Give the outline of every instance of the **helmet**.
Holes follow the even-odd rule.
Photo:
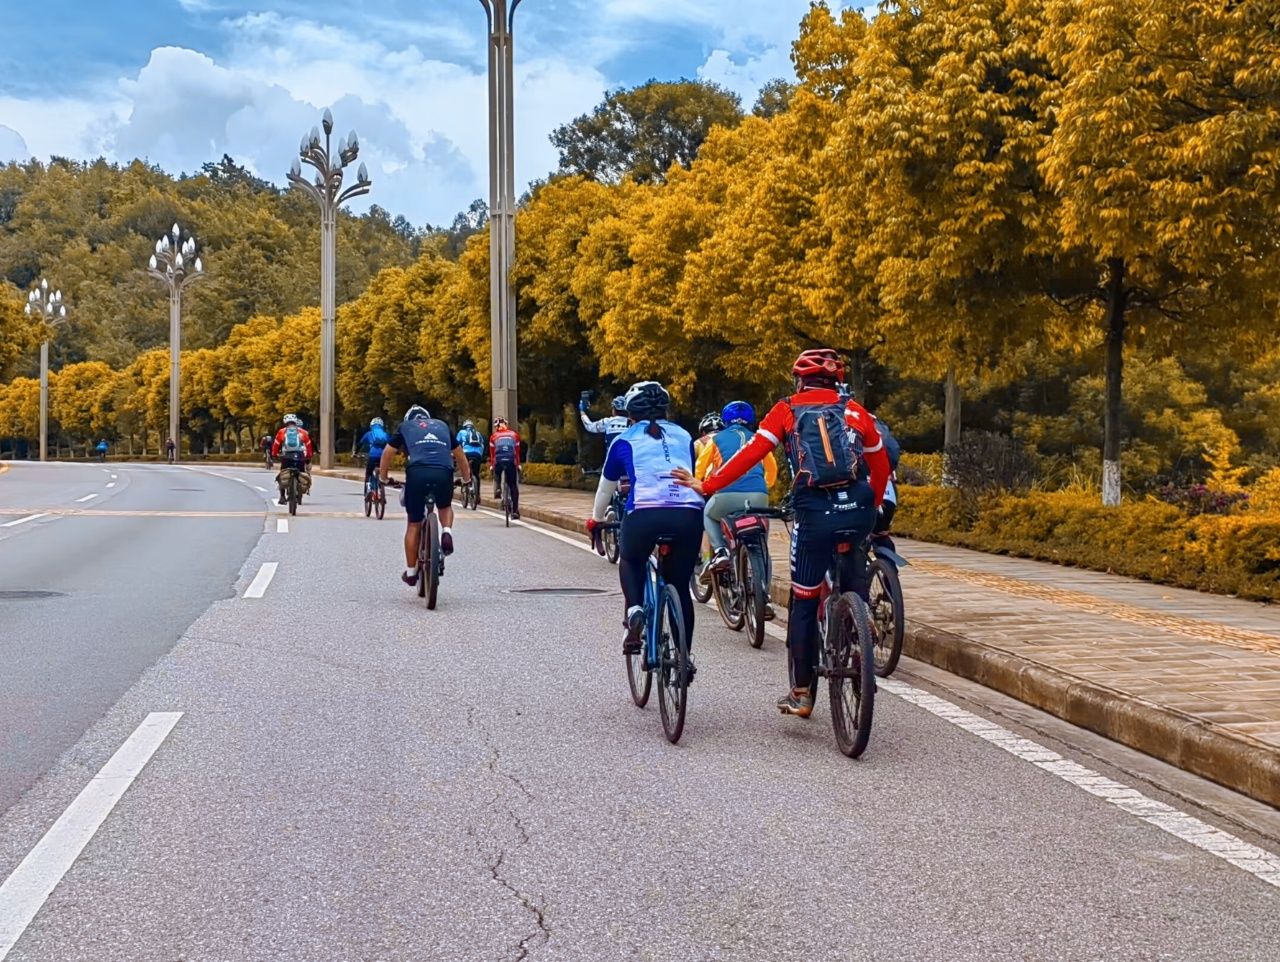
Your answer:
[[[623,408],[628,416],[635,420],[653,419],[665,415],[670,403],[670,394],[658,381],[644,381],[633,384],[628,390],[623,399]]]
[[[430,418],[430,413],[426,408],[417,404],[413,404],[405,413],[403,420],[408,421],[416,417],[423,418]]]
[[[288,425],[294,425],[300,427],[302,423],[300,418],[295,414],[290,413],[285,415],[283,419],[283,424]]]
[[[625,411],[626,396],[622,395],[617,395],[612,402],[612,410],[616,412],[621,412]]]
[[[723,421],[728,424],[737,423],[750,424],[755,418],[753,407],[746,401],[731,401],[723,408],[722,415]]]
[[[793,366],[792,375],[803,380],[812,378],[838,381],[843,379],[844,365],[836,351],[824,348],[805,351],[800,354]]]
[[[370,427],[384,427],[384,423],[383,419],[379,417],[374,417],[370,423]]]
[[[721,431],[725,426],[720,414],[714,412],[710,412],[703,417],[699,423],[698,429],[700,434],[705,434]]]
[[[508,428],[508,422],[505,417],[499,416],[494,418],[494,426],[495,430]]]
[[[472,429],[474,426],[472,421],[469,419],[463,422],[462,428],[466,429]]]

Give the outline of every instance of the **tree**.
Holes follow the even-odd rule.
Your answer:
[[[1259,277],[1275,276],[1276,245],[1275,212],[1280,206],[1280,89],[1275,64],[1280,62],[1280,22],[1257,3],[1190,0],[1175,7],[1159,0],[1123,3],[1088,0],[1048,0],[1049,24],[1040,45],[1062,83],[1055,107],[1057,126],[1041,154],[1042,177],[1061,201],[1059,258],[1086,267],[1060,280],[1060,296],[1077,306],[1077,325],[1101,325],[1107,342],[1103,461],[1103,502],[1111,506],[1120,502],[1121,399],[1125,342],[1136,337],[1171,348],[1211,338],[1218,344],[1275,342],[1275,311],[1247,303],[1246,295],[1269,288]]]
[[[560,174],[579,174],[612,185],[628,175],[640,183],[662,183],[673,166],[689,167],[714,126],[736,127],[743,116],[738,96],[710,82],[687,80],[668,82],[651,80],[634,88],[613,90],[591,114],[585,114],[553,131],[550,139],[560,153]]]
[[[753,115],[766,119],[770,119],[783,113],[788,109],[791,99],[797,88],[796,84],[781,78],[776,78],[763,85],[752,108]]]

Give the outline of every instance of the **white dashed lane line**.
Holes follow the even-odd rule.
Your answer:
[[[83,497],[76,499],[76,503],[83,503],[98,497],[99,496],[95,493],[93,494],[89,494]]]
[[[59,882],[76,860],[120,799],[181,718],[182,712],[151,712],[70,805],[0,887],[0,962],[4,960]]]
[[[0,528],[10,528],[48,516],[47,513],[38,513],[19,518],[18,519],[0,524]]]
[[[104,486],[108,489],[114,488],[116,486],[114,482],[109,482]]]
[[[285,518],[278,518],[276,528],[277,533],[289,533],[289,521]]]
[[[257,599],[263,597],[277,570],[279,564],[275,562],[265,562],[261,567],[257,574],[245,591],[243,597],[247,599]]]

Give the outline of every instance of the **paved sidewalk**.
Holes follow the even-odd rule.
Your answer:
[[[1157,585],[1118,576],[901,539],[898,550],[912,562],[902,573],[908,618],[907,654],[987,685],[1089,729],[1276,806],[1280,806],[1280,612],[1274,606]],[[591,508],[588,492],[526,486],[520,504],[525,517],[580,531]],[[788,551],[785,530],[776,524],[772,539],[776,575],[774,597],[785,602]]]

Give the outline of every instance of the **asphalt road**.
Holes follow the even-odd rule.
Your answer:
[[[621,601],[617,594],[574,598],[520,593],[522,589],[576,586],[616,590],[616,570],[565,540],[476,513],[461,518],[436,613],[399,583],[401,522],[359,518],[358,484],[318,478],[316,495],[280,533],[274,507],[230,597],[224,581],[210,587],[212,603],[0,818],[0,880],[10,874],[123,742],[153,711],[184,713],[16,942],[9,960],[771,960],[1264,960],[1280,958],[1280,889],[904,699],[881,693],[870,750],[855,763],[835,751],[825,704],[808,722],[778,717],[772,704],[785,684],[784,650],[774,639],[757,653],[700,607],[695,649],[699,665],[685,737],[677,748],[664,742],[656,706],[633,708],[619,652]],[[278,566],[261,599],[242,596],[267,562]],[[265,472],[222,471],[252,497]],[[34,540],[89,519],[61,518],[21,537]],[[169,582],[163,579],[134,593],[136,606]]]

